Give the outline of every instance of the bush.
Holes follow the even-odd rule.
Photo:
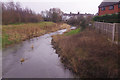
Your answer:
[[[68,24],[80,27],[81,29],[82,30],[86,28],[90,22],[91,22],[92,18],[91,16],[85,18],[82,16],[78,16],[77,18],[73,17],[70,18],[67,22]]]
[[[116,14],[114,14],[108,15],[108,14],[101,16],[95,16],[93,19],[93,21],[103,22],[112,23],[120,23],[120,13]]]

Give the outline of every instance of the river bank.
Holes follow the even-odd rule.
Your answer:
[[[57,35],[53,36],[52,43],[53,44],[55,49],[56,49],[56,53],[60,56],[61,60],[65,67],[69,69],[81,78],[117,78],[118,76],[118,46],[110,43],[106,38],[106,37],[102,35],[97,33],[93,30],[89,30],[87,29],[79,33],[71,35],[66,35],[66,33],[62,35]]]
[[[27,40],[27,39],[31,39],[31,38],[40,36],[47,33],[54,32],[58,30],[67,28],[68,30],[70,27],[70,26],[66,24],[62,23],[45,22],[41,22],[39,23],[29,23],[25,24],[13,25],[3,25],[2,28],[2,44],[3,48],[8,46],[11,45],[16,44],[14,43],[19,43],[19,42]]]

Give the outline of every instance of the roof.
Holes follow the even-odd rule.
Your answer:
[[[85,15],[88,16],[92,16],[94,14],[73,14],[75,13],[67,14],[66,13],[62,15],[67,16],[81,16]]]
[[[99,6],[99,7],[103,7],[113,5],[120,3],[120,2],[102,2]]]

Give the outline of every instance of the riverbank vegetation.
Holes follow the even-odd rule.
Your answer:
[[[62,11],[60,9],[54,8],[50,9],[47,13],[47,10],[46,12],[42,14],[42,13],[40,14],[36,13],[30,9],[26,8],[23,8],[20,4],[19,2],[2,2],[2,46],[5,47],[12,44],[17,43],[21,41],[35,37],[40,36],[44,34],[59,30],[60,29],[69,28],[70,26],[66,24],[62,24],[61,22],[62,18]],[[47,21],[45,22],[42,21]],[[57,23],[54,23],[55,22]]]
[[[62,18],[63,12],[58,8],[50,8],[49,10],[43,11],[41,12],[42,18],[43,16],[44,21],[51,21],[56,23],[57,22],[62,22]]]
[[[29,23],[25,24],[13,25],[3,25],[2,28],[2,43],[3,47],[8,46],[8,45],[17,43],[21,41],[25,41],[24,40],[39,36],[43,35],[44,34],[56,31],[60,29],[69,28],[70,26],[66,24],[59,23],[47,22],[42,22],[38,23]]]
[[[73,25],[77,27],[77,28],[81,28],[81,30],[83,30],[87,27],[85,26],[89,26],[89,24],[92,24],[92,21],[91,21],[93,17],[94,16],[85,16],[87,17],[82,16],[78,16],[76,17],[72,17],[69,19],[68,19],[66,23],[70,25]]]
[[[2,2],[2,24],[4,25],[11,24],[15,24],[28,23],[33,22],[33,23],[42,21],[43,20],[41,15],[37,13],[36,13],[30,9],[26,8],[22,8],[19,2],[15,3],[16,2]]]
[[[71,35],[79,33],[81,31],[79,27],[78,29],[72,30],[65,33],[66,37],[68,35]]]
[[[52,44],[53,44],[56,51],[61,58],[61,62],[64,63],[65,67],[69,69],[81,78],[114,78],[118,77],[118,46],[109,42],[106,38],[106,37],[101,34],[96,33],[94,30],[90,30],[86,29],[85,30],[79,33],[72,35],[65,36],[66,33],[62,35],[57,35],[53,36]]]

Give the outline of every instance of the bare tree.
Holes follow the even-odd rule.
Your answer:
[[[3,19],[2,17],[3,24],[7,24],[20,23],[34,22],[38,22],[42,20],[42,18],[40,14],[37,14],[31,10],[27,8],[23,9],[18,1],[17,3],[12,2],[8,2],[6,3],[2,3],[2,15]]]
[[[63,12],[58,8],[51,8],[51,10],[50,8],[48,12],[48,10],[44,11],[41,12],[41,13],[44,18],[44,20],[49,21],[58,22],[62,21],[62,16]]]

